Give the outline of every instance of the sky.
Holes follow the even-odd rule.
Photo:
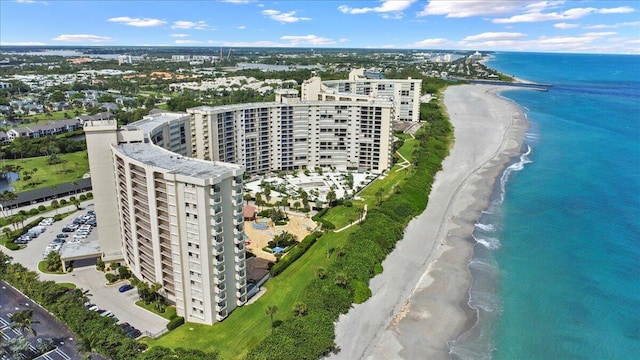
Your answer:
[[[613,53],[640,54],[640,0],[529,1],[517,0],[385,0],[375,1],[311,0],[305,1],[213,0],[132,0],[122,1],[110,0],[74,1],[54,0],[0,0],[0,46],[18,45],[167,46],[355,48],[424,49],[447,49],[552,52]]]

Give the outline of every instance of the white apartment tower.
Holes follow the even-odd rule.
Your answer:
[[[276,170],[286,171],[318,167],[334,167],[341,170],[356,169],[384,171],[392,164],[392,131],[393,105],[390,101],[374,100],[344,102],[298,101],[282,98],[282,102],[272,102],[211,107],[205,106],[189,109],[191,128],[192,156],[202,159],[244,164],[248,174],[258,174]]]
[[[102,246],[118,247],[122,258],[137,277],[149,283],[160,283],[165,296],[176,305],[178,315],[184,316],[186,321],[209,324],[222,320],[234,309],[246,302],[246,284],[242,184],[244,168],[240,165],[199,160],[180,155],[181,149],[189,149],[188,118],[187,114],[155,113],[139,122],[116,130],[115,124],[91,125],[97,128],[86,138],[94,154],[97,149],[100,156],[90,158],[94,192],[105,196],[95,197],[99,236]],[[104,177],[95,176],[97,170],[109,167]],[[103,186],[101,191],[95,184],[112,183],[113,190]],[[153,143],[153,139],[168,149]],[[103,130],[97,138],[98,128]],[[117,223],[108,225],[114,218]],[[110,239],[106,245],[102,239]]]
[[[337,80],[323,81],[317,76],[303,82],[302,86],[301,97],[303,101],[317,100],[322,101],[362,101],[368,99],[383,99],[393,102],[395,117],[396,121],[419,121],[420,99],[422,79],[395,79],[369,78],[365,69],[357,69],[350,72],[348,80]]]

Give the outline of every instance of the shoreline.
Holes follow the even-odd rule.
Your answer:
[[[471,328],[476,323],[477,313],[468,304],[472,278],[468,266],[476,243],[472,236],[475,224],[482,211],[487,208],[499,177],[509,162],[521,153],[528,122],[521,108],[516,103],[498,95],[502,91],[523,88],[489,85],[461,85],[448,87],[445,92],[444,102],[454,128],[455,142],[450,154],[443,162],[443,169],[437,174],[426,210],[407,225],[404,237],[383,263],[384,272],[371,280],[370,285],[373,296],[363,304],[354,305],[349,313],[340,317],[336,326],[336,343],[342,349],[334,358],[341,359],[416,358],[449,359],[449,343]]]

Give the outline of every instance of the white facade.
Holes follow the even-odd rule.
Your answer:
[[[301,96],[302,100],[335,101],[361,101],[371,99],[383,99],[392,101],[394,105],[395,121],[419,121],[420,98],[422,79],[370,79],[366,77],[364,69],[352,70],[349,76],[349,80],[338,80],[322,81],[318,76],[305,81],[302,85]]]
[[[334,167],[341,170],[360,169],[381,172],[390,167],[392,162],[392,130],[393,106],[389,101],[375,101],[371,100],[343,102],[300,101],[283,97],[282,102],[259,103],[211,107],[205,106],[187,109],[191,116],[192,156],[201,159],[243,164],[249,174],[259,174],[277,170],[286,171],[319,167]]]

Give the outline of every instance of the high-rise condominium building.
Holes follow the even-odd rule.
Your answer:
[[[137,277],[149,283],[160,283],[165,296],[176,305],[177,313],[192,322],[210,324],[224,319],[234,308],[246,302],[246,283],[242,185],[244,168],[240,165],[199,160],[182,155],[189,147],[189,116],[185,114],[156,113],[135,124],[117,129],[114,122],[86,123],[86,130],[98,222],[99,241],[102,249],[109,249],[114,258],[123,259]],[[96,171],[108,166],[110,174],[98,177]]]
[[[384,99],[393,102],[395,121],[419,121],[420,100],[422,79],[385,79],[380,77],[378,73],[370,73],[362,69],[356,69],[350,72],[348,80],[335,80],[323,81],[318,77],[314,77],[302,83],[301,97],[303,101],[315,100],[326,101],[365,101],[371,99]]]
[[[87,121],[85,128],[98,224],[98,234],[104,260],[123,260],[137,277],[147,282],[161,284],[164,295],[176,305],[178,314],[191,322],[210,324],[223,319],[235,308],[246,302],[246,283],[243,205],[243,175],[264,173],[275,170],[291,170],[320,167],[382,171],[390,167],[392,159],[392,122],[395,110],[391,101],[372,98],[338,102],[300,101],[295,91],[278,91],[275,102],[191,108],[187,114],[154,111],[142,120],[119,128],[114,121]]]
[[[368,99],[364,101],[336,102],[308,101],[303,102],[283,96],[287,92],[280,92],[274,102],[246,104],[212,107],[205,106],[188,109],[191,117],[192,156],[200,159],[221,161],[245,165],[248,174],[260,174],[275,170],[293,170],[318,167],[332,167],[343,170],[356,169],[383,171],[390,167],[392,160],[392,132],[393,104],[389,101]]]

